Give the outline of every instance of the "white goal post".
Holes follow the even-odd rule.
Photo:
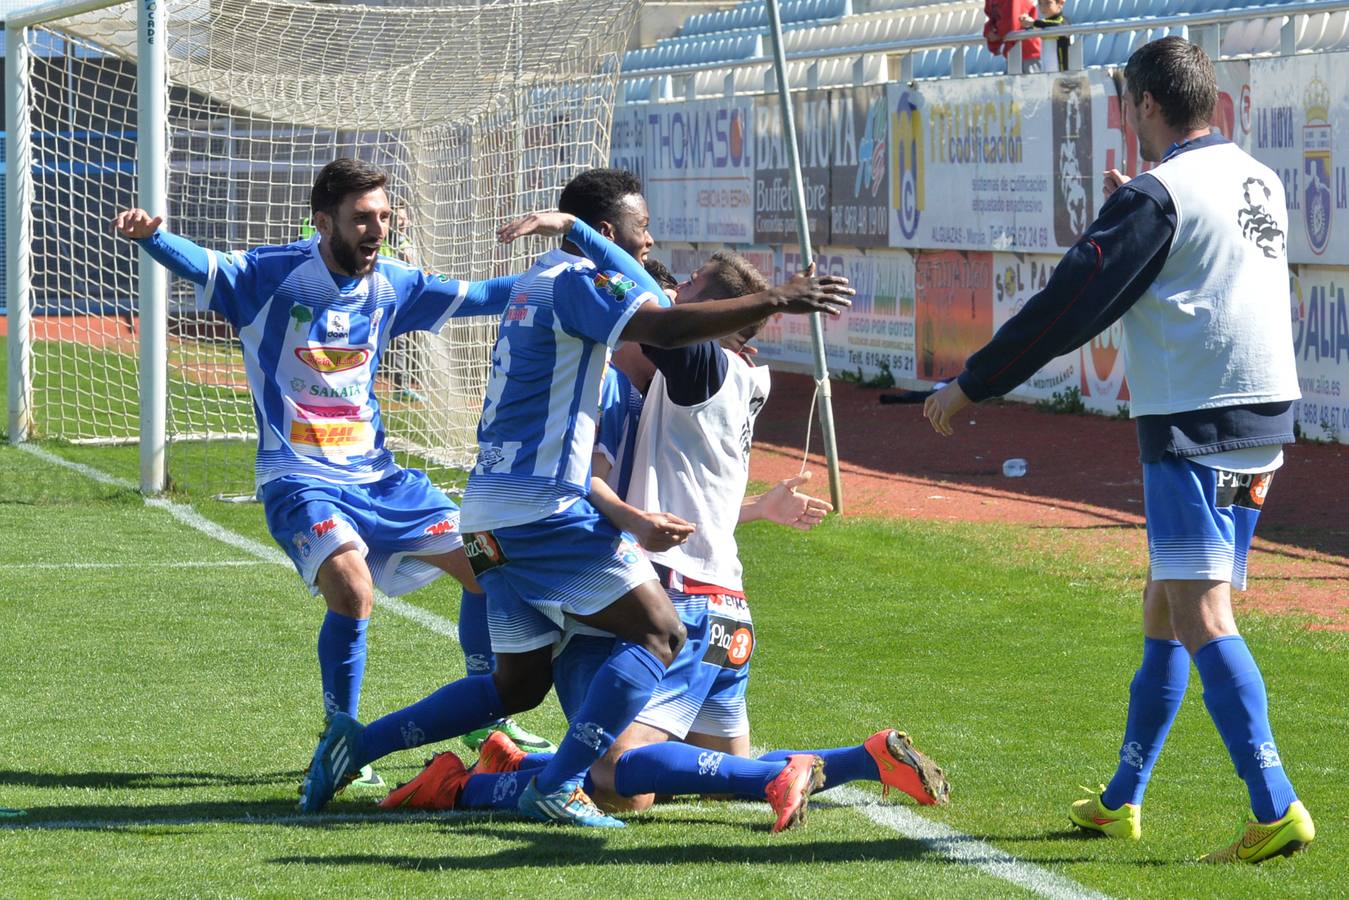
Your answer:
[[[113,213],[131,205],[166,215],[167,227],[205,246],[225,250],[295,241],[308,229],[308,193],[317,169],[337,156],[359,156],[386,168],[398,225],[389,250],[433,271],[479,280],[522,269],[540,244],[498,245],[494,227],[513,216],[554,205],[561,188],[578,170],[606,164],[619,67],[639,0],[475,0],[357,5],[296,0],[55,0],[12,13],[6,18],[5,304],[8,310],[9,440],[55,439],[81,443],[139,444],[141,488],[151,493],[172,486],[227,495],[250,495],[255,421],[237,344],[224,321],[195,309],[191,284],[175,280],[109,228]],[[469,462],[496,322],[469,319],[429,334],[396,339],[376,385],[390,446],[444,484]]]

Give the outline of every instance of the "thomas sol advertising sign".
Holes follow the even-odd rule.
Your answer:
[[[752,243],[754,211],[753,99],[747,98],[674,104],[650,104],[641,109],[645,119],[640,151],[644,164],[644,187],[651,214],[650,230],[657,241]],[[631,149],[611,149],[611,160],[633,155]]]

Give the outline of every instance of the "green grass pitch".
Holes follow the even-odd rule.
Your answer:
[[[294,815],[295,788],[320,726],[314,641],[322,610],[289,571],[183,525],[167,510],[6,445],[0,448],[0,806],[28,810],[23,818],[0,818],[0,896],[316,895],[883,896],[1332,896],[1349,894],[1345,830],[1346,638],[1285,619],[1251,617],[1243,625],[1267,676],[1280,751],[1321,832],[1310,853],[1259,868],[1213,869],[1190,860],[1233,838],[1246,798],[1202,705],[1197,676],[1150,789],[1141,844],[1123,844],[1078,836],[1066,825],[1065,805],[1111,772],[1138,650],[1138,573],[1062,554],[1026,551],[1018,528],[859,521],[832,521],[808,536],[760,525],[747,529],[742,546],[760,639],[749,700],[756,746],[805,748],[857,742],[875,729],[897,724],[946,767],[954,785],[952,805],[937,810],[881,800],[873,785],[818,797],[808,829],[771,836],[766,806],[689,801],[658,809],[620,832],[578,833],[486,816],[399,817],[375,811],[370,796],[346,792],[316,821]],[[417,698],[464,671],[459,649],[448,639],[386,610],[376,610],[363,710],[370,717]],[[259,507],[177,496],[212,523],[270,547]],[[47,450],[126,480],[136,479],[136,448],[51,447]],[[406,599],[432,613],[454,619],[458,594],[444,581]],[[423,755],[410,751],[387,759],[380,770],[391,781],[411,776]],[[561,717],[553,701],[523,719],[532,729],[558,735]]]
[[[1346,638],[1287,618],[1251,618],[1242,623],[1267,676],[1280,749],[1321,833],[1309,854],[1256,869],[1214,870],[1191,860],[1231,839],[1244,810],[1244,792],[1203,709],[1197,677],[1156,772],[1137,846],[1079,836],[1069,829],[1063,811],[1082,785],[1108,778],[1123,722],[1127,684],[1138,657],[1138,573],[1100,559],[1026,549],[1022,529],[981,525],[832,521],[806,537],[762,524],[746,529],[741,544],[760,638],[750,699],[757,746],[805,748],[855,743],[881,726],[903,726],[946,767],[954,783],[953,805],[939,810],[881,800],[872,784],[819,795],[807,830],[773,836],[765,806],[685,801],[636,819],[623,831],[594,836],[486,816],[395,816],[374,811],[371,796],[347,792],[318,820],[294,814],[295,789],[320,725],[314,642],[321,611],[290,571],[180,523],[187,505],[214,526],[270,548],[259,507],[206,500],[180,479],[170,509],[0,444],[0,807],[25,810],[23,817],[0,817],[0,896],[499,894],[843,896],[1332,896],[1349,894],[1345,829]],[[363,707],[367,718],[413,700],[464,672],[457,645],[421,625],[377,609]],[[112,373],[101,388],[115,413],[134,419],[134,367],[110,363],[93,351],[41,376],[39,389],[95,368]],[[136,447],[49,446],[45,450],[128,482],[137,480]],[[194,474],[209,465],[247,472],[251,448],[231,443],[206,454],[191,444],[174,448],[171,463]],[[444,581],[406,599],[447,621],[457,615],[457,592]],[[534,730],[560,734],[561,714],[553,701],[524,718]],[[411,776],[423,756],[409,751],[380,766],[390,781]]]

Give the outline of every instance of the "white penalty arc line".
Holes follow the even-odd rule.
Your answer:
[[[1053,900],[1109,900],[1108,896],[941,824],[928,820],[905,808],[878,802],[874,795],[842,785],[819,797],[816,803],[853,808],[875,822],[956,862],[970,865],[991,876]],[[147,505],[164,510],[181,523],[263,561],[292,568],[290,561],[281,551],[230,530],[200,515],[191,507],[162,498],[144,498]],[[91,830],[132,827],[154,828],[162,824],[190,825],[198,821],[94,820],[30,823],[19,820],[0,823],[0,830],[67,829]],[[458,642],[458,631],[454,622],[402,601],[376,592],[376,603],[393,613]],[[284,825],[382,821],[381,817],[353,814],[333,814],[211,819],[210,823]],[[47,462],[72,470],[105,485],[136,491],[135,484],[80,463],[73,462],[34,445],[21,442],[17,448]],[[428,821],[449,818],[452,814],[443,813],[424,817]],[[396,820],[422,820],[420,815],[403,815]]]

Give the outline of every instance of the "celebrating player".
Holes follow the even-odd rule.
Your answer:
[[[858,746],[814,752],[784,751],[749,760],[749,728],[744,699],[754,641],[753,624],[743,590],[734,534],[736,522],[764,518],[809,531],[831,509],[828,503],[796,492],[804,477],[788,479],[763,496],[745,499],[751,426],[768,393],[768,369],[753,367],[741,352],[759,328],[756,322],[730,337],[677,349],[643,348],[659,369],[648,390],[633,454],[613,448],[631,446],[613,408],[601,412],[614,431],[597,442],[596,473],[634,470],[627,500],[652,511],[670,509],[700,524],[688,540],[652,554],[665,587],[687,631],[687,641],[643,710],[590,772],[595,799],[608,810],[645,810],[656,793],[712,793],[766,800],[774,810],[776,832],[803,820],[810,795],[824,785],[871,778],[902,789],[923,803],[944,802],[947,791],[941,770],[919,753],[905,734],[887,728]],[[387,807],[486,809],[513,808],[525,773],[547,764],[548,754],[524,755],[505,738],[493,737],[471,774],[453,754],[438,754],[416,778],[394,790],[381,804]],[[595,673],[613,651],[614,638],[571,626],[565,646],[554,662],[554,678],[564,710],[574,722]],[[679,289],[678,301],[690,303],[740,295],[767,288],[765,280],[742,256],[719,252]],[[615,391],[610,398],[618,413],[632,414],[632,398]]]
[[[302,797],[303,809],[320,809],[356,768],[390,751],[459,735],[493,718],[538,705],[551,686],[551,657],[564,615],[624,638],[599,670],[559,751],[520,794],[519,810],[530,817],[612,828],[623,823],[599,813],[579,785],[585,772],[640,710],[684,642],[684,630],[648,563],[635,546],[588,502],[591,457],[601,378],[608,349],[623,340],[678,347],[732,332],[773,312],[837,312],[849,304],[846,278],[802,276],[782,287],[744,297],[690,306],[662,307],[658,287],[638,264],[652,246],[640,183],[629,173],[601,168],[577,175],[562,192],[559,208],[590,224],[633,256],[622,271],[597,268],[571,241],[542,257],[516,287],[502,320],[478,433],[480,452],[465,493],[463,528],[474,573],[487,590],[496,673],[456,681],[421,702],[363,727],[348,716],[334,715],[315,752]]]
[[[163,218],[138,209],[123,210],[113,221],[115,230],[143,246],[158,263],[199,286],[198,301],[230,322],[241,341],[259,434],[254,477],[270,531],[312,592],[322,594],[328,609],[317,642],[325,710],[356,715],[367,654],[366,635],[375,586],[393,596],[411,592],[449,571],[464,587],[461,617],[485,619],[485,602],[462,548],[457,507],[419,471],[400,468],[387,448],[379,404],[373,392],[376,367],[391,338],[417,330],[438,331],[451,317],[502,313],[515,278],[470,283],[428,273],[378,252],[388,235],[391,213],[384,171],[363,161],[343,158],[320,170],[310,196],[317,235],[291,244],[227,253],[207,250],[160,227]],[[593,233],[583,227],[578,239],[594,252]]]
[[[969,403],[1010,391],[1057,355],[1070,351],[1123,317],[1126,369],[1143,464],[1150,572],[1143,599],[1144,659],[1134,678],[1118,770],[1101,794],[1072,804],[1069,819],[1084,829],[1138,839],[1144,790],[1186,689],[1191,659],[1200,673],[1206,706],[1249,793],[1252,815],[1238,841],[1205,857],[1210,862],[1252,862],[1299,851],[1314,838],[1316,828],[1286,775],[1269,723],[1264,680],[1233,619],[1231,588],[1245,588],[1247,552],[1273,473],[1282,463],[1282,444],[1293,441],[1293,401],[1300,397],[1287,306],[1287,211],[1280,177],[1208,127],[1218,93],[1214,68],[1203,50],[1177,36],[1147,43],[1128,59],[1121,98],[1128,125],[1138,136],[1143,158],[1160,165],[1131,181],[1112,169],[1106,176],[1107,199],[1098,218],[1061,262],[1046,287],[969,359],[959,379],[928,398],[924,411],[938,433],[950,435],[952,417]]]

